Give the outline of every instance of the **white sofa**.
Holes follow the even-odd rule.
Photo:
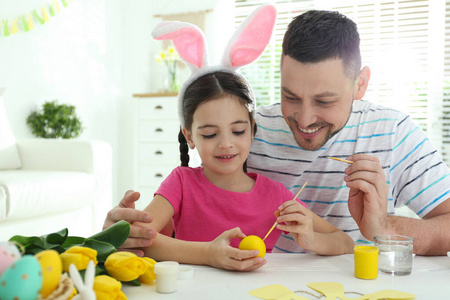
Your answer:
[[[87,237],[97,232],[101,231],[103,222],[112,204],[112,150],[108,143],[100,141],[64,140],[40,139],[20,139],[16,141],[22,166],[18,169],[8,170],[0,170],[0,241],[5,241],[14,235],[38,236],[68,228],[70,236],[78,236]]]

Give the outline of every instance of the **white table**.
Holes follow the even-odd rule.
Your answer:
[[[328,256],[321,256],[313,254],[273,254],[266,254],[267,264],[258,270],[250,272],[236,272],[217,269],[205,266],[194,266],[194,274],[191,279],[179,280],[177,292],[170,294],[157,294],[155,284],[138,286],[123,286],[122,290],[130,300],[145,299],[225,299],[229,300],[238,299],[259,299],[248,294],[251,290],[274,284],[279,284],[283,285],[292,291],[302,290],[318,294],[306,286],[312,282],[337,282],[343,284],[346,291],[356,291],[364,294],[373,293],[383,290],[392,289],[415,294],[417,299],[450,299],[450,258],[446,256],[435,257],[415,256],[411,275],[394,277],[389,275],[379,274],[376,280],[362,280],[354,277],[354,255]],[[310,299],[317,299],[309,295],[298,292],[298,295]],[[350,298],[356,298],[355,294],[345,294]]]

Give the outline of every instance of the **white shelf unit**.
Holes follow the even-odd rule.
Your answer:
[[[135,135],[134,142],[134,190],[141,192],[141,198],[136,204],[136,208],[143,209],[148,205],[153,198],[154,193],[160,184],[175,167],[180,165],[178,136],[179,130],[179,123],[177,113],[177,99],[176,94],[134,94],[135,106],[135,126],[134,131]]]

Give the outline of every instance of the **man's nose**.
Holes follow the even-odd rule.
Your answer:
[[[317,120],[316,111],[314,107],[310,105],[307,105],[303,104],[295,114],[295,118],[297,122],[301,128],[306,128],[311,125],[315,123]]]

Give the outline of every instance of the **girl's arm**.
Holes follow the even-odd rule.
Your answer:
[[[342,254],[353,253],[354,242],[351,237],[339,229],[300,204],[295,200],[288,200],[279,207],[280,217],[277,218],[278,223],[286,223],[284,224],[278,224],[277,228],[284,231],[288,231],[300,247],[322,255],[338,255]]]
[[[239,228],[234,228],[223,233],[211,242],[196,242],[179,240],[158,233],[151,246],[143,249],[144,255],[158,261],[172,260],[181,263],[203,265],[209,265],[214,267],[233,270],[248,271],[256,269],[265,264],[265,260],[259,257],[254,257],[258,254],[258,250],[240,250],[230,246],[230,240],[233,238],[244,238],[245,236]],[[160,195],[156,195],[150,204],[144,209],[154,217],[152,223],[141,224],[139,225],[151,227],[159,233],[172,218],[175,211],[169,201]]]
[[[322,255],[329,255],[352,254],[354,247],[355,244],[352,238],[347,234],[327,221],[312,212],[312,216],[314,229],[314,232],[317,250],[315,252]]]

